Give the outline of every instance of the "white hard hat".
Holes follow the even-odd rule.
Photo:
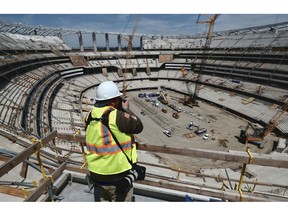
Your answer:
[[[115,83],[112,81],[103,81],[98,87],[96,94],[96,100],[101,101],[110,99],[118,97],[123,95],[119,90]]]

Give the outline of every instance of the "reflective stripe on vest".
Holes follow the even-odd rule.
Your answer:
[[[123,151],[116,145],[108,145],[100,147],[95,147],[95,145],[87,143],[86,142],[87,148],[87,149],[90,153],[94,153],[99,155],[114,154],[118,153],[119,151]],[[123,150],[126,150],[131,149],[131,143],[129,140],[128,143],[121,143]]]
[[[92,120],[88,126],[86,130],[86,137],[87,153],[86,157],[88,165],[88,169],[93,172],[99,174],[108,175],[113,174],[117,174],[131,169],[131,166],[124,154],[121,150],[117,145],[109,131],[107,127],[100,122],[101,121]],[[117,110],[110,111],[108,123],[111,130],[117,138],[120,144],[128,157],[135,163],[137,158],[136,151],[136,146],[133,144],[132,146],[132,139],[130,135],[120,132],[116,124],[116,120]],[[107,107],[97,108],[95,106],[91,112],[93,118],[100,118],[105,112],[111,108],[111,106]]]

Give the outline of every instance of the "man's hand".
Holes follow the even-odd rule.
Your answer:
[[[128,111],[129,109],[129,101],[127,100],[123,100],[122,103],[122,108],[124,111]]]

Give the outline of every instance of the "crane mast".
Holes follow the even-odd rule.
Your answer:
[[[127,81],[128,66],[128,62],[131,58],[131,52],[133,47],[132,43],[135,35],[140,18],[140,15],[138,15],[136,20],[135,23],[134,27],[132,31],[132,34],[127,38],[123,38],[127,40],[127,50],[125,66],[123,76],[123,86],[122,91],[124,98],[126,95],[126,90],[128,86]]]
[[[203,49],[203,57],[201,61],[197,79],[195,83],[195,87],[193,97],[193,101],[196,101],[196,98],[198,98],[199,90],[199,85],[202,81],[202,73],[203,67],[206,63],[207,60],[206,55],[210,46],[212,38],[213,30],[216,19],[221,15],[219,14],[215,14],[212,18],[207,15],[206,15],[209,19],[210,20],[203,21],[199,21],[199,19],[200,15],[198,18],[197,24],[202,23],[209,23],[209,25],[206,37],[205,43]]]

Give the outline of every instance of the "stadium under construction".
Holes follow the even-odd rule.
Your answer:
[[[93,190],[87,176],[88,172],[85,161],[85,132],[83,119],[94,105],[97,86],[103,81],[112,79],[125,94],[130,102],[131,110],[140,117],[144,125],[143,133],[137,134],[139,163],[147,167],[146,180],[134,182],[136,202],[147,201],[247,201],[288,201],[288,142],[288,22],[217,32],[211,31],[202,35],[178,36],[128,34],[82,30],[33,26],[0,21],[0,153],[0,201],[36,201],[78,202],[93,201]],[[67,35],[74,35],[79,42],[79,49],[73,49],[66,44],[63,39]],[[104,37],[106,46],[101,48],[97,43],[97,37]],[[85,41],[89,37],[92,41],[92,47],[84,47]],[[109,41],[113,37],[117,42],[117,47],[110,47]],[[140,47],[133,46],[134,40],[139,40]]]

